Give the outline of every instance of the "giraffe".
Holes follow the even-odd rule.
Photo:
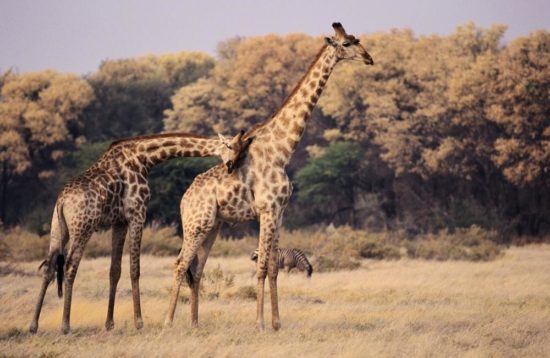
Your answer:
[[[141,314],[139,288],[141,239],[147,204],[150,196],[147,178],[149,170],[155,165],[167,160],[178,157],[219,156],[222,160],[227,172],[232,172],[243,157],[250,140],[242,142],[243,131],[230,140],[221,135],[214,139],[183,133],[169,133],[141,136],[114,141],[99,160],[79,176],[68,182],[57,198],[52,219],[49,253],[46,260],[39,267],[43,275],[43,279],[33,318],[29,329],[32,334],[37,331],[39,318],[46,290],[57,272],[58,296],[63,297],[63,285],[65,290],[62,326],[62,332],[66,334],[70,329],[70,313],[73,284],[85,246],[93,232],[101,228],[112,227],[112,248],[110,274],[110,286],[107,317],[105,326],[108,331],[114,327],[113,315],[116,289],[120,277],[122,252],[127,232],[130,238],[130,265],[135,325],[138,330],[143,326]],[[68,251],[65,245],[70,241]]]
[[[172,325],[181,283],[185,277],[191,290],[191,319],[193,328],[198,325],[198,294],[202,272],[210,250],[223,222],[240,222],[256,219],[260,221],[259,250],[257,265],[257,325],[260,331],[264,331],[264,287],[266,274],[269,278],[272,313],[272,328],[278,330],[280,326],[277,291],[278,266],[276,261],[279,232],[283,214],[292,192],[292,186],[285,170],[303,134],[308,119],[335,65],[342,60],[357,60],[369,65],[373,64],[372,58],[354,35],[348,35],[340,23],[332,23],[336,35],[325,38],[325,42],[305,74],[283,104],[269,120],[252,128],[243,137],[254,139],[241,166],[232,173],[226,173],[219,165],[197,176],[184,195],[180,205],[184,234],[182,248],[176,262],[170,302],[164,326]]]

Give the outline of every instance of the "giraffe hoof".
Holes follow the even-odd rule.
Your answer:
[[[63,325],[62,329],[61,330],[62,334],[66,335],[70,333],[70,326]]]
[[[172,320],[171,320],[167,318],[168,319],[165,319],[163,327],[167,329],[168,328],[172,327],[172,323],[173,324]]]
[[[273,321],[272,324],[273,329],[276,331],[277,331],[281,328],[281,324],[280,321]]]
[[[37,332],[38,328],[38,324],[33,322],[30,326],[29,329],[29,331],[31,334],[35,334]]]
[[[114,321],[108,321],[105,323],[105,327],[107,331],[109,331],[113,329],[114,327]]]
[[[144,326],[143,321],[141,318],[135,320],[135,325],[136,329],[141,330],[143,327]]]

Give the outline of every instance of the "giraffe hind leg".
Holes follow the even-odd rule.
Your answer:
[[[166,326],[172,326],[180,288],[183,281],[185,279],[192,283],[189,287],[199,287],[198,278],[196,274],[191,267],[194,260],[196,260],[197,251],[199,247],[210,233],[212,229],[198,230],[193,230],[185,229],[185,238],[182,244],[182,249],[176,261],[176,265],[174,273],[174,279],[171,294],[170,304],[164,324]],[[198,225],[199,228],[203,226]]]
[[[192,327],[198,327],[198,314],[200,283],[202,275],[209,253],[221,227],[221,223],[217,223],[214,227],[208,234],[199,248],[191,266],[194,269],[187,272],[194,272],[192,284],[189,285],[191,289],[191,321]]]
[[[106,330],[110,330],[114,328],[114,321],[113,317],[117,285],[119,281],[121,273],[121,262],[125,239],[127,231],[127,225],[123,224],[118,225],[113,225],[112,232],[112,248],[110,274],[110,285],[108,306],[108,310],[105,325]]]
[[[43,278],[41,287],[35,308],[35,311],[29,328],[29,332],[33,334],[37,332],[39,319],[45,296],[48,287],[54,277],[54,272],[50,264],[50,260],[45,260],[38,268],[43,270]]]
[[[65,265],[66,271],[64,278],[64,302],[62,324],[62,333],[65,334],[69,333],[70,329],[70,318],[73,287],[79,265],[86,245],[92,233],[91,229],[73,236],[76,238],[75,239],[71,246],[71,249]]]

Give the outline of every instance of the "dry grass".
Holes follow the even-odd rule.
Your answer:
[[[40,280],[39,276],[33,275],[39,262],[13,264],[0,278],[0,356],[200,356],[245,357],[254,355],[279,357],[298,356],[342,356],[346,357],[385,356],[548,356],[550,347],[550,245],[540,245],[509,249],[496,261],[475,263],[454,261],[445,262],[403,259],[396,261],[363,261],[357,270],[314,274],[310,280],[299,274],[281,274],[279,281],[282,331],[259,333],[255,330],[255,304],[249,288],[255,285],[254,266],[247,256],[211,258],[206,266],[211,278],[205,285],[200,310],[200,329],[190,329],[188,305],[183,297],[178,308],[174,327],[162,332],[161,325],[167,307],[173,257],[164,258],[144,256],[142,262],[142,297],[145,327],[140,333],[133,328],[131,296],[126,257],[117,300],[114,331],[105,332],[103,328],[108,292],[108,258],[88,259],[82,263],[76,283],[72,319],[73,334],[66,336],[59,334],[62,306],[53,289],[48,292],[38,335],[26,334]],[[181,296],[189,295],[186,287]],[[216,272],[218,265],[224,273]]]

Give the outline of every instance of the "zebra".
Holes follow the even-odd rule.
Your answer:
[[[305,255],[301,250],[293,248],[278,248],[278,253],[277,260],[279,269],[287,268],[287,274],[292,269],[296,267],[299,271],[307,271],[307,278],[311,277],[313,270],[312,266]],[[259,249],[256,249],[251,256],[251,261],[257,261]]]

